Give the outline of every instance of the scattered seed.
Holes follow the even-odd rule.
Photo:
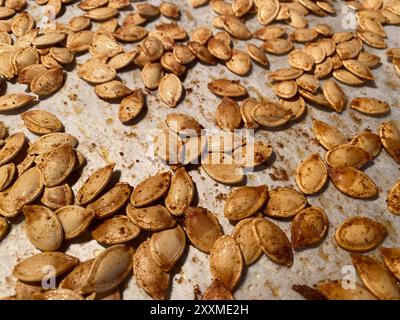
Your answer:
[[[300,193],[293,189],[285,187],[280,187],[270,191],[269,199],[263,213],[270,217],[279,218],[290,218],[298,214],[302,210],[306,207],[307,201],[304,195]]]
[[[118,215],[106,220],[96,227],[91,233],[92,237],[98,242],[103,245],[112,245],[124,243],[128,242],[138,236],[141,230],[134,224],[130,221],[128,217],[120,215]]]

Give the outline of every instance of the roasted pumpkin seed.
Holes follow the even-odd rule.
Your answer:
[[[328,173],[325,165],[318,154],[313,154],[300,162],[296,170],[296,182],[299,188],[303,193],[308,194],[314,194],[318,192],[323,188],[327,181]]]
[[[84,16],[94,21],[105,21],[110,19],[118,15],[118,10],[114,8],[108,7],[99,7],[101,8],[97,8],[89,10]]]
[[[355,145],[359,147],[365,151],[368,152],[371,157],[375,157],[379,154],[382,147],[381,140],[380,142],[380,138],[378,135],[368,131],[364,131],[355,136],[351,141],[350,144]]]
[[[1,216],[0,219],[0,241],[5,238],[10,229],[10,224],[6,218]]]
[[[389,104],[383,101],[374,98],[362,97],[357,97],[359,98],[354,98],[350,103],[350,107],[360,112],[371,115],[382,115],[386,114],[390,112],[390,108]]]
[[[233,300],[233,297],[231,293],[223,284],[220,280],[216,279],[214,279],[211,284],[206,290],[203,295],[202,300]],[[222,1],[214,1],[217,2],[224,2]]]
[[[40,171],[37,167],[33,167],[22,174],[14,183],[11,190],[11,194],[13,201],[17,204],[19,208],[23,207],[26,204],[33,202],[40,194],[44,187],[43,183],[43,179]]]
[[[137,237],[140,233],[140,229],[134,224],[130,221],[128,217],[120,215],[118,215],[106,220],[96,227],[91,233],[92,237],[101,244],[106,245],[111,245],[125,243]]]
[[[161,80],[164,76],[164,72],[162,67],[160,63],[147,63],[142,70],[141,74],[142,80],[146,88],[153,90],[158,88]]]
[[[71,187],[67,184],[51,188],[45,188],[43,194],[40,199],[40,202],[47,207],[51,209],[56,210],[62,207],[70,205],[73,203],[73,193]]]
[[[291,80],[288,80],[284,81],[278,82],[273,85],[273,90],[276,95],[281,98],[289,99],[293,97],[297,94],[297,85],[295,81]]]
[[[4,190],[10,185],[14,178],[16,171],[16,166],[13,164],[15,163],[11,163],[7,164],[0,166],[0,191],[2,191]]]
[[[25,228],[26,234],[31,243],[37,248],[43,251],[55,251],[61,246],[64,236],[63,227],[56,214],[51,210],[43,206],[36,205],[23,206],[22,211],[25,217]]]
[[[256,141],[251,148],[249,145],[241,147],[235,150],[232,155],[235,163],[243,167],[248,168],[252,168],[258,166],[267,162],[270,158],[273,152],[272,146],[268,144],[264,144],[264,143],[260,141]]]
[[[212,81],[208,83],[208,89],[213,93],[216,95],[224,97],[226,96],[231,97],[238,97],[247,95],[247,89],[242,85],[241,85],[239,81],[235,81],[226,79],[218,79]]]
[[[339,81],[348,85],[355,86],[363,85],[364,84],[366,80],[358,77],[345,69],[337,69],[339,70],[334,70],[333,73],[334,78]]]
[[[281,38],[275,38],[277,39],[272,39],[266,40],[262,46],[262,49],[269,53],[277,55],[281,55],[285,54],[289,52],[293,49],[293,44],[290,40]]]
[[[387,152],[396,162],[400,163],[400,131],[396,125],[393,121],[388,121],[382,123],[379,129],[379,134],[382,144]]]
[[[165,199],[165,204],[170,213],[177,216],[182,215],[186,209],[191,204],[194,194],[194,185],[192,180],[190,176],[184,168],[178,168],[171,179],[171,184],[167,195]]]
[[[62,86],[64,82],[64,74],[62,68],[52,68],[40,74],[33,78],[30,85],[31,91],[39,96],[48,96],[53,94],[59,90]]]
[[[279,218],[290,218],[298,214],[302,210],[306,207],[307,201],[304,195],[300,193],[293,189],[285,187],[280,187],[269,191],[269,199],[263,213],[270,217]]]
[[[77,205],[70,205],[58,209],[55,213],[59,219],[62,225],[64,232],[66,240],[70,240],[78,237],[86,231],[89,226],[95,215],[94,210],[86,209]]]
[[[133,223],[139,227],[144,230],[157,231],[167,229],[176,225],[175,220],[173,220],[169,212],[164,206],[158,205],[148,207],[140,208],[136,208],[132,205],[128,204],[126,211],[128,217]]]
[[[218,105],[215,116],[217,125],[222,129],[226,131],[232,131],[240,128],[242,121],[240,110],[238,103],[234,100],[228,97],[223,97],[222,102]]]
[[[144,206],[153,202],[159,199],[165,195],[168,191],[170,186],[171,178],[171,172],[165,172],[160,174],[150,177],[140,182],[133,191],[131,195],[130,200],[131,204],[137,207]]]
[[[252,35],[245,23],[244,23],[239,19],[233,16],[220,16],[223,28],[224,28],[226,32],[227,32],[234,37],[242,40],[246,40],[251,39]]]
[[[278,81],[295,80],[298,78],[302,75],[304,71],[300,69],[290,68],[281,68],[283,69],[278,69],[268,75],[269,80]]]
[[[400,250],[397,248],[391,248],[381,247],[380,249],[380,253],[386,266],[393,275],[398,279],[400,279],[400,270],[399,266]]]
[[[338,190],[347,195],[356,198],[370,198],[375,196],[378,194],[378,190],[374,182],[363,172],[355,168],[349,167],[341,167],[339,168],[331,168],[330,177],[333,183]]]
[[[400,201],[399,203],[400,195],[400,181],[399,181],[392,187],[388,194],[386,202],[387,204],[387,206],[390,212],[397,215],[400,215]]]
[[[191,41],[188,42],[188,47],[194,56],[200,61],[206,64],[214,65],[217,61],[215,57],[211,54],[207,47],[197,42]]]
[[[288,267],[292,266],[293,260],[293,254],[290,243],[284,232],[275,224],[263,218],[255,218],[252,222],[252,228],[255,236],[258,243],[261,247],[264,253],[274,262],[281,265]]]
[[[172,74],[166,74],[161,80],[159,84],[159,89],[158,93],[161,100],[170,107],[174,108],[179,102],[182,96],[183,91],[182,84],[180,80],[176,75]]]
[[[24,122],[25,126],[32,132],[40,135],[47,134],[55,132],[63,131],[64,127],[60,120],[56,116],[49,112],[42,110],[33,110],[22,113],[21,117]]]
[[[294,50],[289,54],[288,59],[288,63],[294,68],[301,69],[305,71],[309,71],[313,68],[314,64],[314,60],[312,56],[300,50]]]
[[[368,152],[357,146],[349,144],[342,144],[331,149],[326,153],[325,158],[327,164],[331,167],[350,167],[361,168],[370,160],[370,156]]]
[[[356,282],[354,288],[343,288],[342,281],[336,280],[331,280],[329,281],[325,281],[317,283],[315,287],[320,292],[326,297],[330,300],[377,300],[367,289]]]
[[[221,183],[230,185],[240,183],[244,178],[244,176],[242,168],[234,162],[232,158],[228,155],[221,154],[215,153],[210,153],[202,162],[202,167],[209,177],[210,176],[213,180]]]
[[[7,111],[15,110],[23,107],[31,103],[36,100],[36,97],[34,96],[22,93],[16,93],[12,94],[6,94],[0,97],[0,112]]]
[[[108,100],[116,99],[120,99],[125,97],[132,93],[132,90],[128,88],[125,84],[120,81],[116,80],[115,80],[101,84],[95,86],[95,92],[100,98]]]
[[[256,106],[252,111],[251,115],[254,120],[261,125],[268,127],[276,127],[281,126],[287,123],[292,117],[292,111],[284,108],[280,105],[271,101],[263,101]]]
[[[28,153],[34,155],[39,155],[44,154],[50,151],[55,148],[60,146],[64,144],[68,144],[75,148],[78,144],[78,140],[72,135],[65,133],[58,132],[54,133],[47,134],[42,136],[36,140],[29,146]]]
[[[0,150],[0,165],[3,165],[9,162],[15,158],[19,153],[21,151],[25,144],[26,138],[24,134],[22,133],[16,133],[8,137],[5,141],[5,143]]]

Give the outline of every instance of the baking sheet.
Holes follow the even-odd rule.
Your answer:
[[[206,128],[216,128],[213,116],[220,99],[208,91],[207,84],[212,79],[225,77],[240,80],[248,89],[251,97],[276,99],[266,76],[270,71],[286,66],[287,56],[277,57],[269,54],[270,68],[266,70],[255,64],[249,77],[241,77],[232,73],[222,65],[208,66],[197,63],[188,73],[183,82],[186,92],[185,98],[176,109],[171,109],[159,101],[156,91],[147,92],[147,109],[141,120],[130,126],[122,125],[118,119],[118,105],[100,100],[88,84],[76,76],[75,71],[68,72],[66,84],[59,92],[34,107],[52,112],[62,120],[68,133],[75,135],[81,141],[78,148],[89,160],[80,179],[73,187],[75,192],[92,171],[110,161],[116,162],[116,168],[121,174],[120,180],[128,182],[133,186],[143,179],[168,168],[160,161],[152,157],[147,141],[149,129],[157,128],[166,115],[172,112],[182,112],[193,116]],[[234,293],[235,299],[297,299],[302,298],[290,288],[294,284],[313,284],[320,280],[343,278],[342,268],[351,264],[348,252],[337,247],[333,237],[335,229],[344,219],[356,215],[369,216],[384,224],[390,232],[384,242],[384,246],[398,246],[400,238],[399,232],[400,218],[390,214],[386,207],[385,201],[387,192],[400,176],[398,164],[384,151],[364,170],[379,187],[380,197],[373,201],[352,199],[337,191],[331,183],[318,195],[307,197],[310,204],[324,208],[330,223],[329,234],[321,246],[295,253],[293,266],[289,268],[279,266],[264,256],[255,264],[245,270],[240,286]],[[333,124],[350,138],[361,130],[370,129],[375,132],[382,121],[392,119],[400,126],[400,80],[394,73],[393,67],[385,56],[385,50],[378,50],[365,46],[366,51],[379,55],[382,59],[382,65],[373,71],[376,82],[359,88],[342,85],[349,100],[356,96],[370,96],[382,99],[391,104],[392,112],[388,117],[376,118],[363,115],[347,108],[341,115],[329,111],[309,106],[307,116],[282,130],[257,130],[256,139],[272,144],[275,152],[274,158],[264,170],[248,174],[247,185],[267,184],[270,188],[285,186],[297,188],[294,178],[295,168],[300,161],[315,151],[323,155],[325,151],[315,142],[311,128],[311,120],[315,118]],[[170,299],[193,299],[206,289],[211,280],[208,264],[208,256],[190,245],[173,273]],[[22,219],[13,225],[10,233],[0,244],[0,297],[14,294],[15,279],[11,276],[12,268],[17,262],[38,252],[25,236]],[[217,215],[225,234],[230,234],[234,227],[223,216],[224,199],[232,188],[217,183],[208,177],[202,169],[196,168],[189,172],[197,186],[198,198],[197,205],[206,207]],[[187,0],[173,1],[183,9],[180,23],[189,33],[199,26],[211,26],[212,19],[216,16],[208,6],[192,10]],[[87,235],[65,246],[67,253],[85,260],[93,257],[103,248]],[[341,30],[344,16],[341,12],[344,1],[334,2],[339,14],[335,17],[318,18],[312,15],[307,16],[311,27],[320,22],[328,23],[337,31]],[[9,127],[11,133],[22,131],[31,139],[36,139],[23,125],[18,112],[6,115],[0,115],[0,119]],[[131,277],[124,285],[123,299],[149,299],[148,295],[136,286],[135,278]],[[140,70],[135,69],[117,73],[119,77],[131,88],[143,87],[140,77]],[[399,47],[398,27],[386,26],[389,47]],[[82,15],[82,11],[74,5],[68,5],[66,12],[58,20],[65,23],[74,15]],[[25,90],[25,86],[7,83],[7,93]],[[39,17],[42,9],[29,0],[29,11]],[[290,221],[275,221],[290,237]],[[247,24],[252,31],[260,27],[253,17]],[[153,29],[155,23],[171,21],[161,16],[157,21],[148,24],[146,28]],[[235,48],[244,48],[246,42],[234,41]],[[76,57],[80,64],[87,59],[87,54]],[[120,23],[129,11],[125,10],[119,17]],[[126,49],[134,48],[137,44],[125,44]],[[260,44],[259,40],[253,39],[251,43]],[[161,1],[148,1],[157,5]],[[376,250],[370,254],[379,256]]]

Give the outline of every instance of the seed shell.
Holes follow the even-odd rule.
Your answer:
[[[370,291],[356,282],[354,288],[343,288],[342,281],[336,280],[331,280],[329,281],[323,281],[316,284],[316,289],[320,292],[327,298],[330,300],[376,300],[376,298],[369,292]]]
[[[128,123],[133,120],[138,116],[145,106],[145,96],[142,89],[134,89],[131,94],[126,97],[122,100],[120,105],[118,114],[119,120],[123,123]]]
[[[171,179],[171,184],[167,195],[165,199],[165,205],[171,214],[178,216],[183,214],[187,207],[189,207],[192,201],[194,194],[194,185],[190,175],[186,171],[184,168],[178,168]]]
[[[216,95],[224,97],[226,96],[231,97],[238,97],[247,95],[247,89],[237,81],[230,80],[226,79],[218,79],[212,81],[208,83],[208,89],[213,93]]]
[[[292,112],[289,110],[284,108],[278,104],[271,101],[263,101],[256,106],[252,111],[251,115],[254,120],[261,125],[268,127],[276,127],[281,126],[287,123],[292,117]]]
[[[159,199],[165,195],[168,191],[170,187],[171,179],[171,172],[165,172],[160,174],[150,177],[140,182],[133,191],[131,195],[130,200],[131,204],[137,207],[145,206]]]
[[[228,97],[223,97],[222,102],[218,105],[215,116],[217,125],[222,129],[226,131],[232,131],[240,128],[242,121],[240,110],[238,103],[234,100]]]
[[[205,172],[214,180],[220,183],[226,184],[228,185],[240,183],[244,178],[244,176],[242,168],[234,162],[232,158],[228,155],[216,153],[210,153],[202,162],[202,167]]]
[[[68,184],[62,185],[50,188],[45,188],[43,194],[40,199],[40,202],[45,206],[53,210],[56,210],[60,208],[65,206],[72,205],[73,201],[73,192],[71,188]]]
[[[331,167],[351,167],[360,168],[364,166],[370,159],[370,155],[366,151],[359,147],[354,145],[348,144],[344,144],[333,148],[328,151],[325,156],[326,163]]]
[[[374,157],[378,156],[381,150],[382,146],[382,144],[379,135],[373,133],[368,131],[365,131],[358,134],[351,140],[350,144],[360,147],[360,148],[369,153],[370,157],[374,158]]]
[[[159,85],[159,89],[158,93],[161,100],[170,107],[172,108],[176,107],[180,100],[183,92],[181,80],[176,75],[172,74],[166,74],[161,80]]]
[[[26,139],[25,135],[22,133],[16,133],[8,137],[5,141],[5,143],[0,150],[0,165],[3,165],[9,162],[15,158],[19,153],[22,149],[25,143]]]
[[[87,209],[77,205],[71,205],[60,208],[55,212],[61,223],[63,228],[66,240],[70,240],[78,237],[86,231],[89,226],[95,215],[93,210]]]
[[[293,189],[285,187],[280,187],[269,191],[269,199],[263,213],[268,216],[275,218],[290,218],[297,215],[301,211],[306,207],[307,203],[306,197],[302,194]]]
[[[4,190],[10,185],[14,178],[16,171],[16,166],[13,164],[15,163],[11,163],[7,164],[0,166],[0,191],[2,191]]]
[[[168,210],[164,207],[160,205],[151,206],[142,208],[136,208],[129,203],[126,209],[126,213],[129,219],[136,225],[140,228],[144,230],[154,231],[158,231],[174,227],[176,223],[171,216]]]
[[[345,94],[343,90],[335,81],[329,79],[324,82],[322,87],[323,93],[326,99],[329,103],[330,105],[336,112],[341,113],[344,109],[347,103],[347,99]]]
[[[106,220],[97,226],[91,233],[92,237],[98,242],[103,245],[112,245],[124,243],[128,242],[138,236],[141,230],[134,224],[130,221],[128,217],[122,215],[118,215]]]
[[[11,196],[13,200],[20,208],[26,204],[33,202],[40,194],[42,191],[44,186],[43,181],[42,175],[40,171],[37,167],[33,167],[25,172],[20,176],[18,178],[14,183],[11,190]]]
[[[362,97],[357,97],[359,98],[354,98],[350,103],[350,107],[362,113],[370,115],[384,115],[390,112],[390,108],[389,104],[383,101],[374,98]]]

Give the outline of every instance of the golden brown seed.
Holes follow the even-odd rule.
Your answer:
[[[115,163],[111,163],[96,170],[91,174],[77,192],[76,197],[76,203],[80,205],[84,205],[90,202],[95,199],[107,185],[110,180],[112,176],[114,167],[115,167]]]
[[[124,243],[128,242],[138,236],[141,230],[134,224],[130,221],[128,217],[120,215],[118,215],[106,220],[97,226],[91,233],[92,237],[101,244],[106,245],[112,245]]]
[[[235,150],[232,155],[235,163],[243,167],[248,168],[253,168],[262,164],[266,163],[270,158],[273,152],[272,146],[268,144],[264,144],[264,143],[260,141],[256,141],[251,145],[249,144]]]
[[[247,95],[247,89],[237,81],[225,79],[218,79],[212,81],[208,83],[208,89],[213,93],[219,96],[226,97],[224,96],[233,97],[238,97]]]
[[[400,215],[400,181],[399,181],[392,187],[388,194],[386,202],[388,209],[391,213],[398,215]]]
[[[308,194],[314,194],[320,191],[324,186],[327,180],[328,175],[327,170],[325,165],[318,154],[313,154],[305,159],[301,161],[296,170],[296,182],[299,188],[303,193]]]
[[[258,104],[253,110],[251,114],[252,118],[261,125],[268,127],[276,127],[281,126],[287,123],[292,117],[292,112],[289,110],[284,108],[278,104],[270,101],[265,101]]]
[[[381,247],[380,249],[380,253],[386,266],[393,275],[398,279],[400,279],[400,263],[399,265],[400,259],[400,249],[396,248],[391,248]]]
[[[280,99],[279,102],[282,107],[292,112],[292,120],[297,120],[301,118],[306,112],[307,111],[307,107],[304,100],[301,96],[296,96],[290,99]]]
[[[224,97],[221,102],[218,106],[216,112],[215,117],[217,125],[222,129],[226,131],[232,131],[240,128],[242,121],[240,110],[238,103],[234,100],[228,97]]]
[[[317,283],[315,287],[321,293],[330,300],[375,300],[377,299],[369,292],[370,291],[356,282],[354,288],[343,288],[342,281],[338,280],[332,280],[330,281],[325,281]]]
[[[0,219],[0,242],[6,236],[10,229],[10,224],[6,218],[1,216]]]
[[[22,211],[25,217],[25,228],[26,234],[31,243],[40,250],[45,251],[56,251],[61,246],[64,236],[63,226],[55,213],[51,210],[43,206],[36,205],[23,206]]]
[[[273,90],[276,95],[281,98],[289,99],[293,97],[297,94],[297,85],[295,81],[291,80],[288,80],[284,81],[278,82],[273,85]]]
[[[329,57],[327,57],[324,62],[315,65],[314,74],[318,79],[324,78],[331,74],[331,73],[333,70],[333,63],[331,58]]]
[[[145,97],[142,89],[136,89],[128,96],[124,98],[121,102],[118,115],[119,119],[122,123],[127,123],[131,121],[137,117],[145,106]]]
[[[253,0],[235,0],[232,4],[232,9],[236,16],[239,17],[243,16],[249,12],[252,9],[253,5]]]
[[[179,19],[180,15],[180,8],[176,5],[174,3],[168,2],[164,2],[160,4],[160,11],[163,16],[173,19]]]
[[[224,216],[231,220],[241,220],[251,216],[260,210],[268,198],[268,186],[246,186],[234,190],[234,191],[229,194],[224,207]]]
[[[128,204],[126,211],[128,217],[133,223],[139,227],[144,230],[157,231],[167,229],[176,225],[175,220],[173,220],[168,210],[164,207],[160,205],[150,206],[151,207],[136,208],[132,205]]]
[[[276,81],[295,80],[301,76],[303,76],[302,75],[304,71],[300,69],[290,68],[281,68],[283,69],[278,69],[267,76],[271,80]]]
[[[275,25],[269,25],[271,26],[266,26],[255,31],[253,34],[255,38],[265,41],[274,39],[279,38],[285,33],[285,29],[283,27]]]
[[[229,153],[234,150],[246,144],[246,139],[239,135],[233,132],[219,131],[218,133],[214,134],[208,138],[208,149],[210,152],[221,153]]]
[[[270,221],[263,218],[255,218],[252,222],[252,228],[257,241],[266,255],[274,262],[281,265],[288,267],[292,266],[293,260],[293,254],[291,246],[289,241],[284,232],[275,224]]]
[[[351,257],[358,274],[366,287],[370,290],[370,292],[374,295],[379,299],[386,300],[396,300],[400,298],[400,291],[395,279],[384,267],[381,263],[370,257],[356,254],[352,254]]]
[[[51,209],[56,210],[62,207],[73,204],[73,192],[71,188],[67,183],[63,185],[51,188],[45,188],[43,194],[40,199],[40,202],[47,207]]]
[[[366,80],[360,78],[345,69],[339,69],[333,71],[333,75],[335,79],[343,83],[353,86],[357,86],[362,85],[364,84]]]
[[[234,10],[233,12],[232,4],[228,3],[224,1],[216,0],[210,0],[209,3],[210,7],[219,15],[234,15]],[[202,1],[205,2],[209,2],[207,1]]]
[[[142,70],[141,75],[142,80],[146,88],[153,90],[158,88],[161,80],[164,76],[164,72],[162,67],[160,63],[147,63]]]
[[[365,43],[370,46],[374,48],[381,49],[383,49],[387,47],[387,45],[384,37],[381,36],[372,32],[366,31],[357,31],[357,36]]]
[[[172,177],[171,182],[170,188],[165,200],[165,204],[167,208],[172,214],[177,216],[181,215],[185,212],[186,208],[190,206],[194,195],[194,185],[190,175],[186,171],[184,168],[179,168]]]
[[[230,45],[230,43],[227,43],[222,39],[216,36],[209,40],[207,44],[207,48],[211,54],[217,58],[222,60],[227,61],[232,58],[232,49]]]
[[[193,54],[194,55],[195,55],[197,59],[204,63],[213,65],[217,63],[216,59],[210,52],[207,48],[207,47],[199,43],[193,41],[189,41],[188,43],[188,47]]]
[[[209,253],[212,247],[215,242],[223,233],[218,221],[213,214],[204,208],[198,207],[190,207],[185,211],[183,225],[186,233],[189,239],[194,246],[198,249],[206,253]]]
[[[171,176],[171,172],[166,172],[150,177],[140,182],[133,191],[131,195],[130,200],[131,204],[137,207],[144,206],[153,202],[159,199],[163,196],[168,192],[170,186]]]
[[[239,19],[233,16],[220,16],[222,25],[225,30],[226,31],[231,35],[236,38],[243,40],[247,40],[251,38],[252,36],[251,32],[250,31],[247,27],[245,23],[244,23]]]
[[[186,236],[184,231],[180,225],[174,228],[161,231],[153,234],[150,240],[150,248],[151,256],[156,264],[164,271],[167,272],[171,270],[182,255],[185,249],[186,245]]]
[[[118,10],[114,8],[108,7],[99,7],[101,8],[96,8],[88,11],[84,16],[94,21],[105,21],[110,19],[118,15]]]
[[[346,95],[342,89],[335,81],[329,79],[324,82],[322,87],[323,93],[326,99],[329,103],[330,105],[336,112],[341,113],[344,109],[346,105],[347,101]]]
[[[44,135],[37,139],[32,143],[30,145],[28,149],[28,153],[34,155],[40,155],[48,152],[55,148],[60,146],[64,144],[69,144],[74,148],[78,145],[78,141],[75,137],[71,135],[66,133],[56,132],[57,133],[52,133]]]
[[[247,50],[248,55],[256,62],[264,66],[269,66],[269,61],[267,57],[264,52],[260,48],[253,44],[247,44],[246,48]]]
[[[178,62],[185,65],[190,63],[194,61],[196,58],[194,54],[191,51],[186,45],[176,45],[173,49],[173,55],[177,62]]]
[[[5,141],[5,143],[0,150],[0,165],[6,164],[16,157],[23,147],[26,139],[24,134],[22,133],[16,133],[8,137]]]
[[[102,59],[106,58],[110,58],[115,56],[119,53],[123,52],[123,48],[116,40],[114,36],[111,32],[105,31],[97,31],[94,35],[89,47],[89,51],[94,58]]]
[[[302,210],[294,217],[291,228],[291,240],[293,248],[297,250],[302,248],[314,246],[322,241],[325,237],[327,233],[329,222],[327,217],[325,213],[322,208],[316,207],[309,207]]]
[[[74,32],[78,32],[87,29],[89,29],[91,25],[91,22],[89,18],[82,16],[76,16],[70,19],[68,23],[68,25],[69,29]]]
[[[326,57],[326,53],[323,47],[317,43],[308,43],[305,47],[305,52],[309,55],[313,57],[315,64],[318,64],[324,61]]]
[[[269,53],[278,55],[282,55],[287,53],[291,51],[293,48],[293,44],[290,40],[281,38],[278,38],[274,39],[266,40],[262,46],[262,50],[263,49]]]
[[[136,279],[137,285],[145,291],[149,295],[154,299],[160,300],[165,299],[166,294],[170,281],[170,275],[162,270],[155,262],[151,255],[150,240],[147,240],[140,245],[135,253],[133,257],[133,273]]]
[[[210,256],[210,268],[211,274],[214,279],[219,279],[224,285],[228,290],[232,291],[236,287],[240,280],[243,270],[244,264],[242,254],[240,248],[235,241],[229,236],[225,235],[218,238],[213,245],[211,249]]]
[[[194,41],[203,45],[206,45],[208,41],[212,36],[212,30],[207,27],[198,27],[192,32],[191,37],[192,41]]]
[[[182,84],[180,80],[176,75],[172,74],[166,74],[161,80],[159,85],[159,89],[158,93],[161,100],[170,107],[173,108],[178,104],[181,98],[183,91]]]
[[[359,147],[368,153],[372,158],[377,156],[380,152],[382,146],[379,135],[372,133],[368,131],[365,131],[358,134],[351,140],[350,144],[355,145]]]
[[[21,117],[24,122],[25,126],[32,132],[40,135],[47,134],[55,132],[63,131],[64,127],[60,120],[56,116],[49,112],[42,110],[32,110],[22,113]]]
[[[10,185],[14,178],[16,171],[16,167],[14,163],[10,163],[8,164],[7,164],[0,166],[0,191],[2,191],[4,190]]]
[[[55,213],[59,219],[62,225],[64,231],[65,239],[68,240],[76,238],[83,234],[89,226],[95,215],[93,210],[83,208],[77,205],[70,205],[58,209]]]
[[[128,88],[125,84],[120,81],[116,80],[115,80],[101,84],[96,85],[95,88],[95,93],[101,98],[107,100],[120,99],[125,97],[132,93],[132,90]]]
[[[11,21],[11,31],[18,37],[20,37],[24,35],[28,31],[33,29],[35,25],[35,22],[33,18],[28,12],[25,11],[15,16]]]
[[[116,38],[121,41],[126,42],[135,42],[139,41],[143,39],[148,35],[148,31],[144,28],[140,26],[129,24],[130,25],[125,25],[117,29],[114,33],[115,38]]]
[[[359,98],[354,98],[350,103],[351,108],[363,113],[371,115],[382,115],[386,114],[390,112],[390,108],[389,104],[383,101],[374,98],[362,97],[357,97]]]
[[[170,113],[165,119],[165,121],[170,130],[178,134],[185,136],[199,136],[203,127],[193,118],[185,114],[179,113]]]
[[[78,264],[79,260],[74,257],[61,252],[42,252],[23,260],[16,265],[13,270],[13,276],[22,281],[31,282],[38,282],[42,281],[44,277],[48,274],[48,269],[43,267],[47,266],[52,266],[54,269],[54,276],[58,276],[63,274],[71,269]]]
[[[361,52],[357,58],[357,62],[358,61],[365,65],[369,68],[373,68],[377,66],[380,62],[380,57],[376,55],[366,52]]]
[[[320,82],[315,76],[308,74],[303,74],[302,76],[296,79],[296,84],[301,88],[311,92],[314,93],[318,90],[320,86]]]
[[[370,80],[374,80],[374,77],[369,68],[358,61],[353,59],[343,60],[343,64],[346,69],[358,77],[362,79]]]
[[[35,96],[22,93],[14,93],[12,94],[6,94],[0,97],[0,112],[7,111],[15,110],[23,107],[31,103],[36,100]]]
[[[316,3],[310,0],[299,0],[299,3],[305,7],[305,8],[309,10],[315,14],[319,16],[325,16],[327,15],[325,11],[320,8]]]
[[[331,107],[328,101],[320,90],[317,90],[317,92],[313,93],[303,89],[304,88],[298,88],[298,91],[301,96],[308,101],[309,101],[318,105],[326,107],[331,108]]]
[[[307,201],[304,195],[300,193],[293,189],[285,187],[280,187],[270,191],[269,199],[263,213],[268,216],[276,218],[289,218],[297,215],[300,211],[306,207]]]
[[[291,41],[303,43],[314,41],[318,36],[318,35],[317,31],[313,29],[303,28],[298,28],[294,30],[294,32],[289,35],[289,38]]]
[[[366,174],[359,170],[351,167],[341,167],[339,168],[331,168],[330,177],[333,183],[338,190],[347,195],[356,198],[370,198],[375,196],[378,194],[378,190],[375,184]]]
[[[255,99],[253,98],[249,98],[244,100],[240,109],[241,115],[242,115],[242,119],[246,128],[253,129],[259,127],[259,124],[255,122],[251,115],[252,111],[258,103],[259,102]]]
[[[346,250],[354,252],[366,252],[373,249],[381,243],[388,234],[387,229],[383,225],[376,221],[367,217],[356,216],[344,221],[337,229],[335,235],[335,240],[340,247]]]
[[[349,144],[344,144],[335,147],[331,149],[326,153],[325,158],[327,164],[331,167],[353,167],[360,168],[366,164],[370,159],[369,153],[357,146]]]
[[[260,24],[265,25],[266,25],[272,22],[277,16],[279,12],[280,8],[280,4],[278,0],[265,0],[260,7],[258,7],[257,17]]]
[[[313,68],[314,64],[314,60],[312,56],[309,55],[303,51],[299,50],[293,50],[289,55],[288,59],[288,63],[294,68],[296,68],[301,69],[305,71],[309,71]]]
[[[53,94],[59,90],[62,86],[64,82],[64,74],[62,68],[52,68],[37,76],[32,79],[30,86],[32,92],[40,96],[48,96]]]
[[[73,35],[68,37],[67,46],[68,49],[72,52],[84,52],[88,50],[93,40],[94,36],[94,32],[87,30],[83,30]]]
[[[393,121],[388,121],[382,123],[379,129],[379,135],[383,146],[388,153],[396,162],[400,163],[400,131],[397,127]]]

